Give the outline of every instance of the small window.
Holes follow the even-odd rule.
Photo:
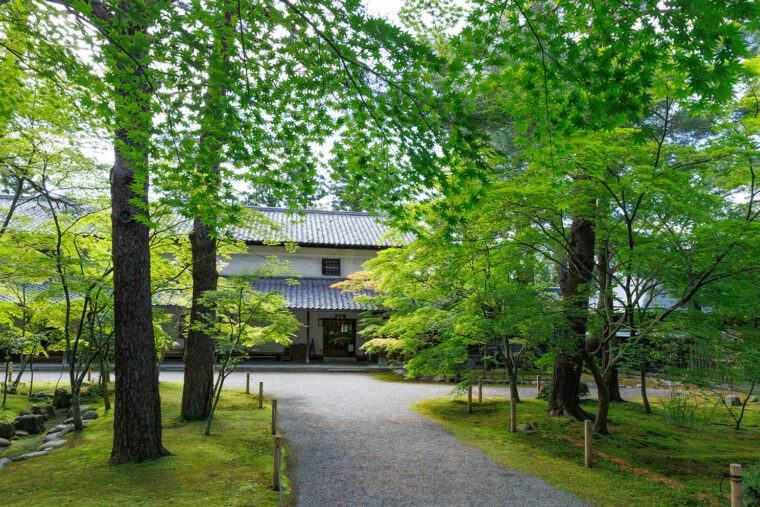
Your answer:
[[[322,274],[326,276],[341,276],[341,268],[340,259],[328,259],[324,258],[326,259],[322,259]]]

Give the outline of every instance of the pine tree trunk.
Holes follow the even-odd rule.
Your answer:
[[[651,409],[647,394],[646,381],[647,377],[646,373],[647,369],[647,363],[644,359],[640,363],[640,378],[641,388],[640,388],[645,411],[647,414],[651,413]]]
[[[577,216],[573,219],[567,245],[567,265],[559,267],[558,271],[560,288],[562,293],[566,323],[563,334],[555,348],[556,352],[547,409],[549,416],[564,416],[582,420],[587,417],[587,413],[580,408],[578,397],[578,392],[582,369],[582,354],[586,336],[589,298],[590,292],[588,285],[591,280],[594,266],[595,230],[593,221]]]
[[[186,340],[185,357],[184,380],[181,415],[189,421],[208,418],[212,406],[214,373],[214,340],[204,333],[191,327]],[[218,278],[216,263],[216,240],[209,235],[209,228],[197,217],[194,221],[193,231],[190,235],[193,267],[193,296],[190,323],[201,322],[213,311],[200,304],[198,300],[205,291],[216,290]]]
[[[145,145],[138,142],[149,130],[148,111],[129,113],[128,105],[140,104],[139,95],[144,101],[146,94],[133,90],[116,113],[121,125],[134,125],[128,129],[122,127],[116,132],[115,159],[112,175],[112,243],[114,298],[114,321],[115,403],[113,447],[109,464],[114,465],[126,462],[137,462],[169,454],[162,445],[161,409],[157,376],[156,350],[153,330],[150,279],[149,227],[136,219],[137,214],[147,214],[147,210],[139,208],[129,201],[137,198],[147,206],[147,157],[144,153]],[[133,188],[137,180],[143,182],[143,194],[138,195]]]

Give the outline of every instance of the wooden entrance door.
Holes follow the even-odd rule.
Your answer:
[[[324,338],[324,355],[341,356],[351,356],[355,354],[356,323],[355,319],[325,319],[323,336]]]

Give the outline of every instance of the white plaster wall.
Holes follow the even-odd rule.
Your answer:
[[[289,261],[296,272],[303,277],[322,277],[322,258],[341,258],[341,277],[345,277],[362,269],[362,264],[368,260],[375,257],[377,252],[373,250],[341,248],[323,248],[301,247],[291,253],[283,246],[249,245],[247,253],[234,255],[228,260],[222,260],[226,265],[219,271],[223,275],[233,275],[240,274],[246,270],[253,270],[259,268],[271,255],[280,259]]]

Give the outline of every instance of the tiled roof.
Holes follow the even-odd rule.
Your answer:
[[[316,210],[303,210],[299,212],[291,212],[287,209],[256,207],[252,209],[260,213],[270,223],[259,221],[246,227],[235,227],[231,231],[235,239],[254,244],[269,242],[291,242],[304,246],[324,246],[377,249],[391,246],[399,242],[406,243],[415,240],[412,234],[395,235],[387,236],[393,228],[381,222],[377,216],[362,212]],[[46,203],[41,203],[27,197],[21,200],[11,225],[29,230],[35,229],[51,218],[46,210]],[[191,220],[184,220],[177,227],[179,233],[189,233],[192,226]],[[0,208],[8,208],[11,201],[10,196],[0,196]]]
[[[375,309],[372,306],[358,303],[353,300],[353,293],[342,293],[341,289],[329,287],[343,279],[298,278],[294,279],[282,278],[263,278],[253,283],[254,289],[263,292],[278,292],[289,302],[288,307],[293,310],[357,311],[363,311]],[[363,290],[361,294],[372,294]],[[290,280],[296,280],[296,285]]]
[[[232,231],[236,239],[252,243],[259,243],[272,240],[293,242],[303,246],[337,246],[367,248],[379,248],[391,246],[398,241],[409,242],[414,239],[412,235],[408,234],[385,237],[393,229],[380,221],[378,217],[362,212],[314,210],[304,210],[300,213],[289,213],[287,209],[275,208],[253,208],[271,222],[279,230],[275,230],[265,224],[257,224],[248,228],[237,228]]]

